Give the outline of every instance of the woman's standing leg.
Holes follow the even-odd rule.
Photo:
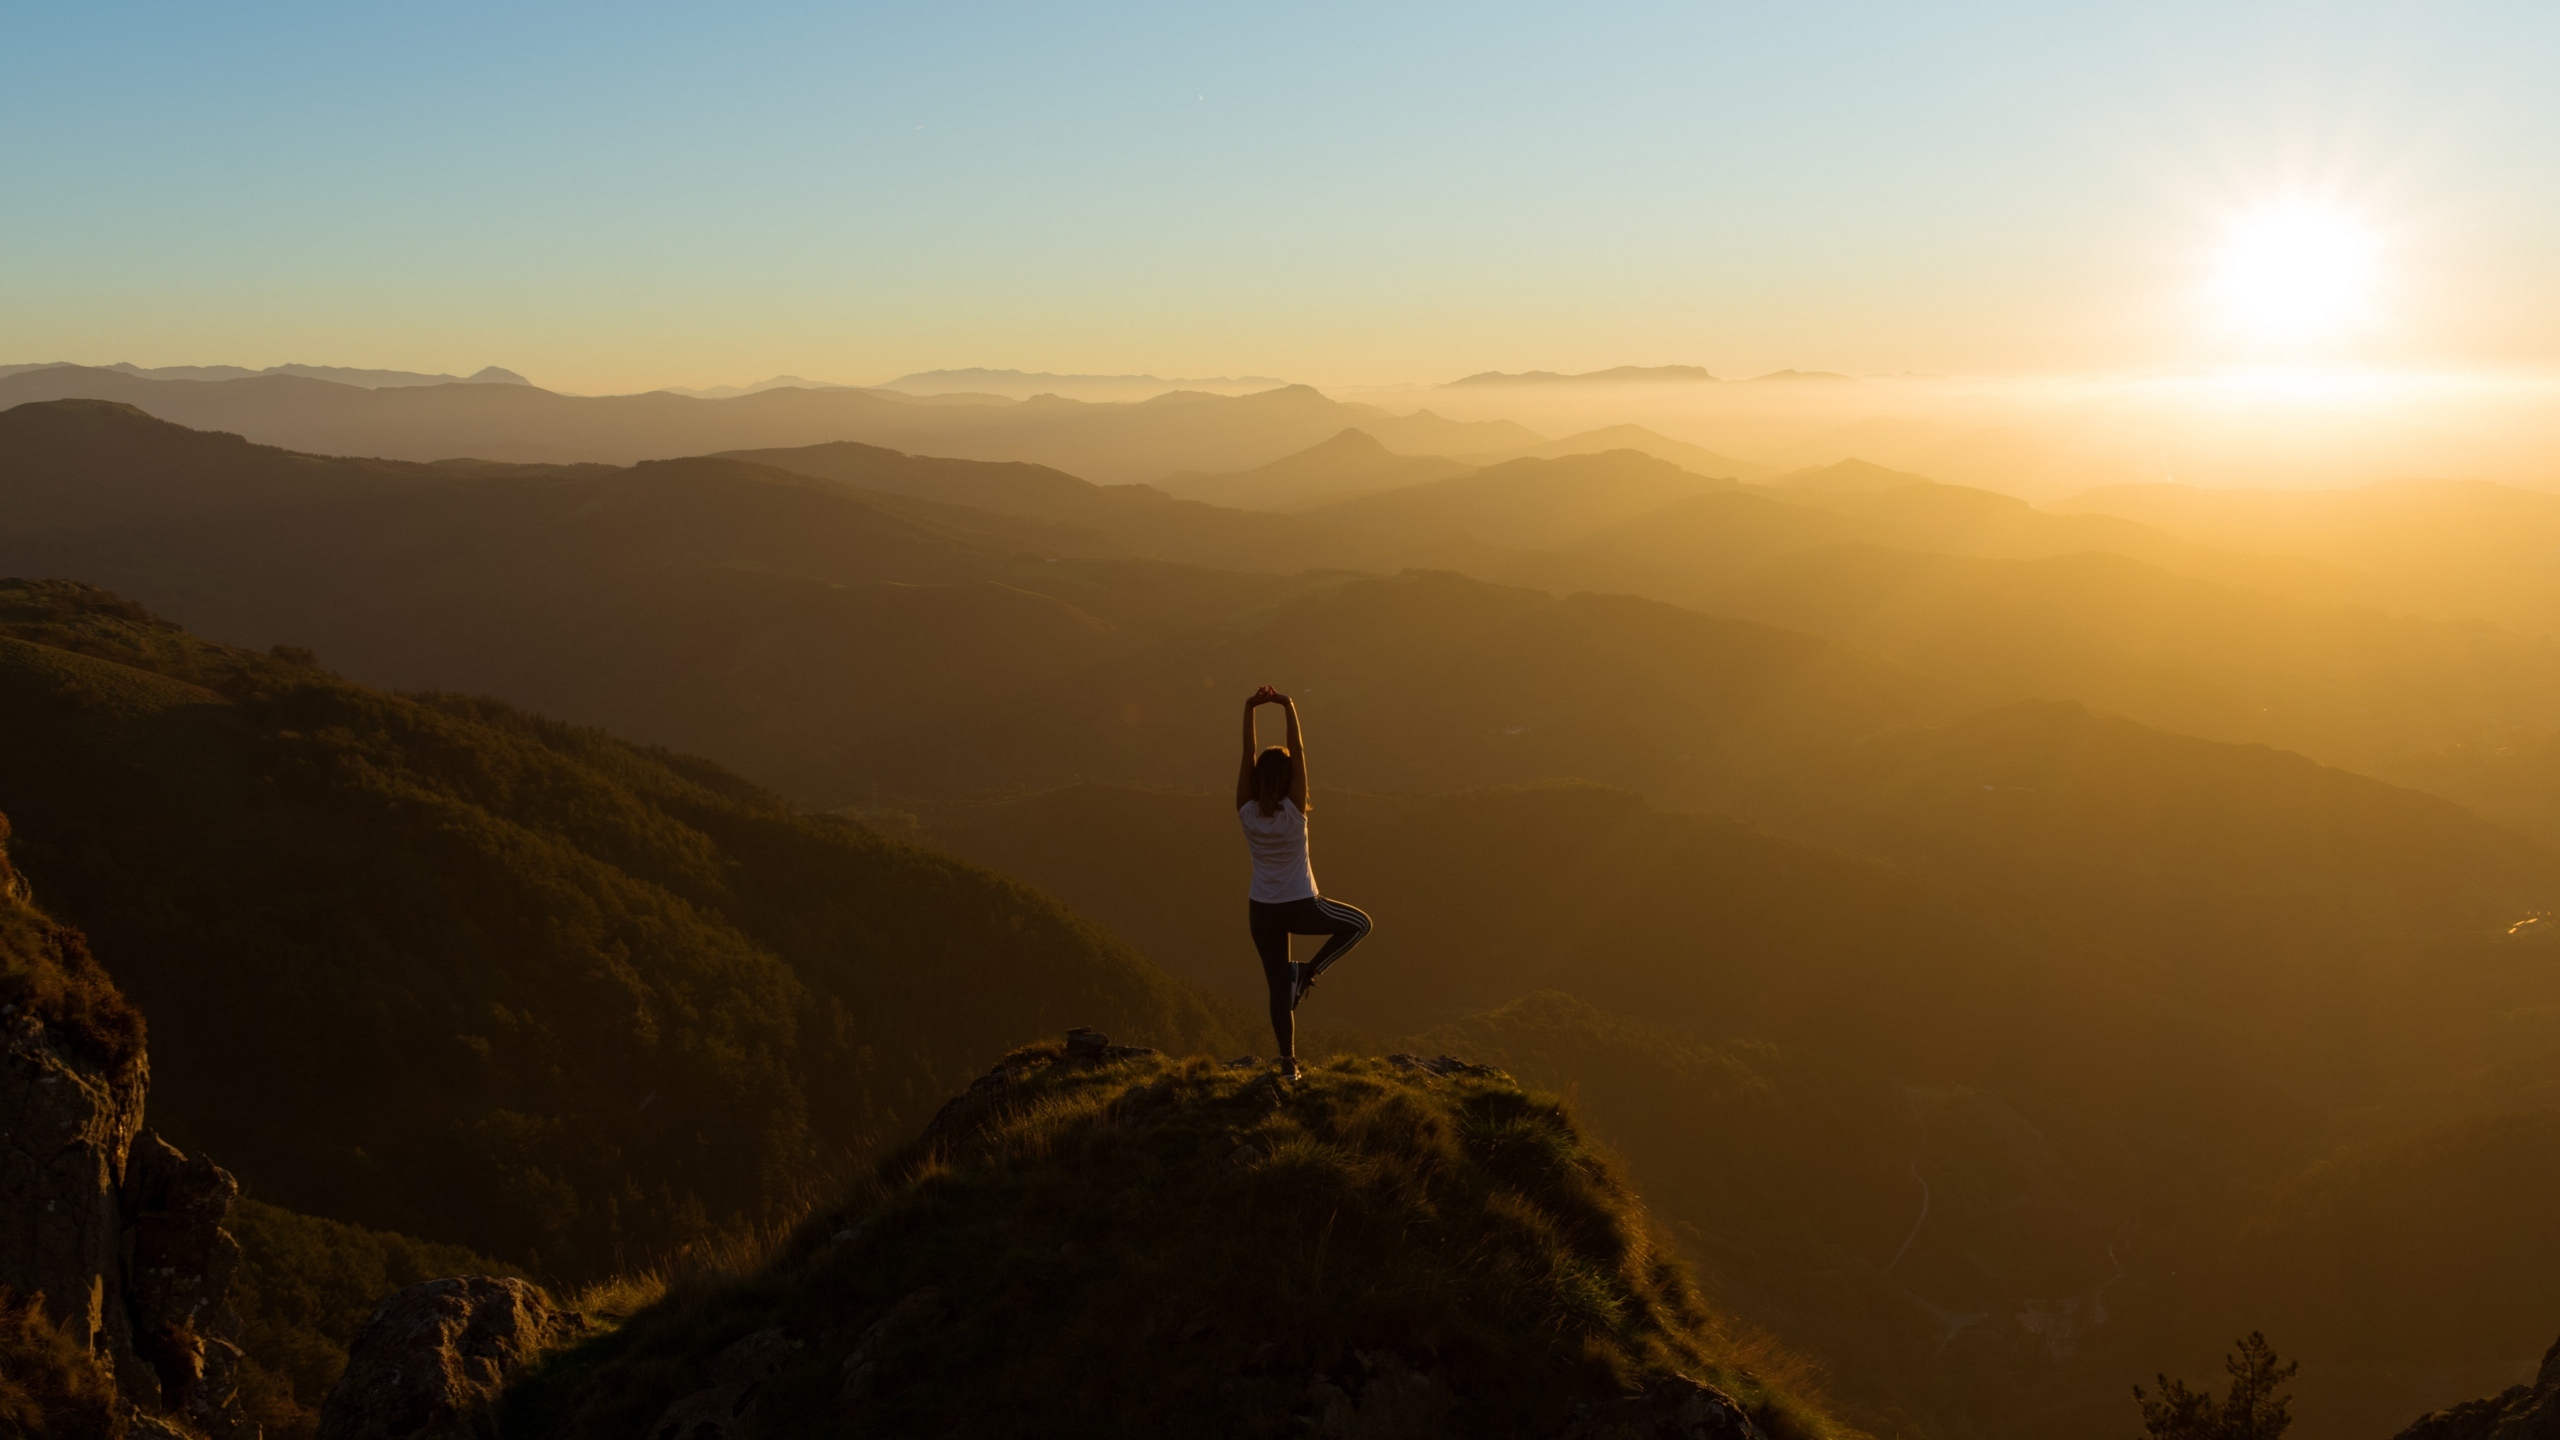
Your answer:
[[[1289,953],[1289,924],[1282,907],[1251,903],[1250,929],[1265,975],[1269,994],[1270,1018],[1282,1062],[1294,1061],[1294,985]]]

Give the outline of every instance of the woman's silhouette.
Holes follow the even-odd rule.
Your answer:
[[[1249,904],[1249,928],[1266,976],[1271,1017],[1284,1077],[1295,1079],[1301,1071],[1295,1053],[1294,1008],[1318,977],[1371,931],[1371,918],[1355,907],[1319,896],[1308,853],[1309,784],[1304,742],[1298,714],[1291,699],[1265,685],[1248,700],[1244,709],[1242,755],[1236,786],[1236,805],[1254,865]],[[1257,752],[1256,709],[1265,704],[1281,705],[1287,717],[1286,744]],[[1325,935],[1326,941],[1306,963],[1290,962],[1290,935]]]

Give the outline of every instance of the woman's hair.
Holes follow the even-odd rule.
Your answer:
[[[1282,799],[1286,797],[1294,774],[1294,762],[1286,747],[1274,746],[1259,752],[1254,765],[1253,795],[1260,813],[1265,816],[1275,814]]]

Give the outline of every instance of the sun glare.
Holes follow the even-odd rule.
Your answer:
[[[2235,220],[2229,227],[2214,273],[2213,293],[2224,323],[2245,338],[2270,345],[2297,346],[2340,338],[2372,319],[2380,246],[2371,230],[2348,215],[2316,209],[2288,208],[2261,211]]]

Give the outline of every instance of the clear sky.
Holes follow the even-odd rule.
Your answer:
[[[1977,373],[2096,372],[2190,363],[2228,341],[2199,293],[2233,217],[2287,204],[2353,217],[2379,276],[2340,357],[2403,365],[2541,365],[2560,360],[2560,6],[2538,3],[1837,3],[899,4],[5,4],[0,57],[0,362],[324,363],[448,370],[498,363],[579,391],[747,381],[778,372],[857,381],[945,365],[1384,382],[1504,369],[1685,362],[1741,374],[1779,367]]]

